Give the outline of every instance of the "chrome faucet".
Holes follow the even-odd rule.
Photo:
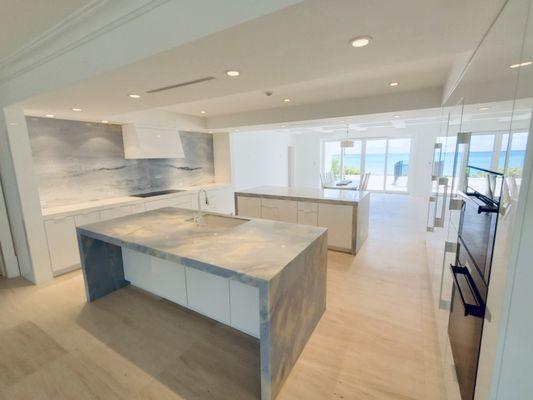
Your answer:
[[[207,193],[205,189],[201,188],[198,192],[197,203],[197,214],[195,218],[195,222],[199,225],[205,225],[205,220],[204,222],[203,214],[201,196],[202,192],[204,193],[205,197],[205,205],[207,206],[209,205],[209,201]]]

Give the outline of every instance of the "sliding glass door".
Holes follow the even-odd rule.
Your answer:
[[[352,180],[352,182],[359,181],[361,172],[362,148],[362,141],[353,141],[353,147],[348,147],[344,148],[343,163],[343,179]]]
[[[367,190],[378,191],[383,191],[385,182],[385,174],[387,155],[387,139],[366,139],[365,154],[365,173],[370,173]]]
[[[334,181],[349,180],[357,184],[365,174],[369,175],[367,190],[375,191],[408,192],[408,177],[411,143],[411,138],[360,138],[356,139],[342,139],[346,141],[353,141],[353,147],[341,147],[342,140],[326,141],[323,146],[323,181],[334,180]]]
[[[407,187],[409,166],[411,140],[408,138],[402,138],[400,139],[390,139],[388,142],[387,163],[386,176],[386,184],[385,191],[396,191],[403,192],[407,191]]]

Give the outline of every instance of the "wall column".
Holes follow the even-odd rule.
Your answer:
[[[0,168],[7,211],[11,223],[13,240],[17,255],[21,274],[26,279],[37,284],[53,278],[41,210],[37,181],[34,171],[33,159],[25,117],[23,110],[20,106],[10,106],[3,109],[0,113]]]

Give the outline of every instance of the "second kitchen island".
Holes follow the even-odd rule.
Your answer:
[[[369,211],[369,203],[370,193],[365,191],[292,187],[263,186],[246,190],[235,192],[235,204],[236,214],[240,216],[273,220],[328,228],[328,247],[333,250],[356,254],[364,243],[368,235]]]
[[[274,400],[326,308],[327,232],[322,228],[262,220],[252,220],[206,213],[199,224],[195,220],[196,212],[177,208],[165,208],[77,228],[87,299],[92,302],[114,291],[131,284],[255,337],[259,339],[260,357],[261,400]]]

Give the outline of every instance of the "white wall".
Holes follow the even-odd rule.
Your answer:
[[[231,133],[230,139],[231,155],[231,164],[234,190],[242,190],[264,185],[279,186],[288,186],[288,146],[291,145],[291,136],[288,134],[273,132],[245,132],[241,133]]]
[[[408,137],[412,138],[411,147],[411,156],[409,172],[409,192],[414,195],[421,196],[428,195],[430,189],[432,152],[434,142],[440,131],[439,125],[435,124],[398,129],[394,128],[386,129],[382,128],[370,129],[364,132],[350,132],[350,138],[385,137]],[[294,134],[293,142],[295,149],[295,186],[314,187],[320,187],[321,157],[321,148],[323,140],[328,140],[346,137],[345,134],[306,134]]]

